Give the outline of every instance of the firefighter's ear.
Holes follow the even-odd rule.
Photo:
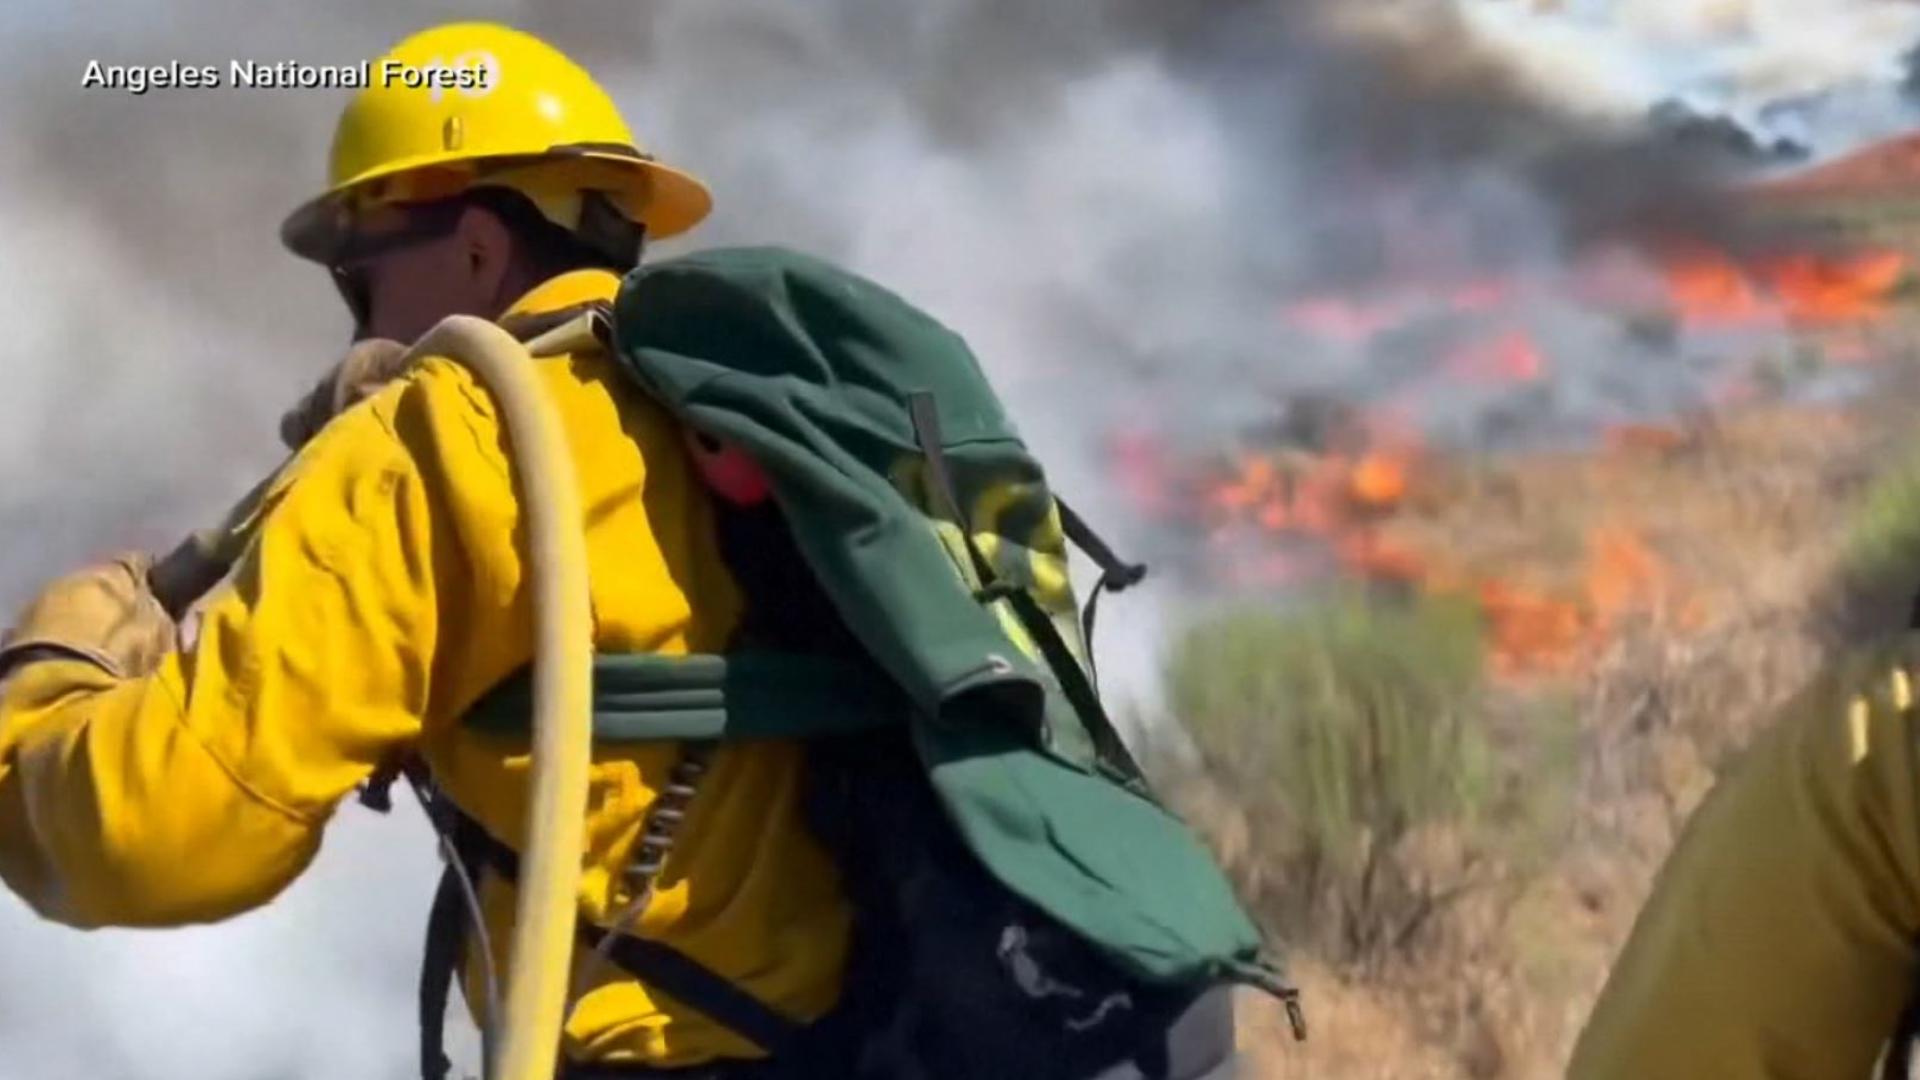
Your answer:
[[[481,206],[468,206],[462,215],[455,232],[469,281],[477,295],[487,298],[502,307],[516,298],[502,295],[510,279],[514,245],[508,227],[490,210]]]

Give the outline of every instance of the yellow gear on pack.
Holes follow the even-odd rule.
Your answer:
[[[482,184],[507,187],[525,194],[546,218],[577,234],[594,228],[596,213],[607,206],[657,239],[686,231],[707,216],[711,195],[698,178],[654,161],[636,141],[615,105],[591,75],[566,55],[530,34],[495,24],[463,22],[428,29],[407,37],[369,66],[369,85],[358,92],[339,117],[330,152],[328,188],[287,217],[281,232],[284,244],[298,256],[324,263],[335,262],[340,245],[361,217],[379,207],[445,198]]]

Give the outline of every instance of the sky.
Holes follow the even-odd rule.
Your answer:
[[[318,187],[339,94],[282,90],[113,92],[79,87],[85,63],[355,62],[425,24],[491,17],[543,33],[602,77],[647,147],[709,180],[718,210],[687,246],[782,242],[842,260],[923,305],[971,341],[1059,486],[1124,546],[1138,531],[1105,475],[1103,441],[1114,428],[1152,419],[1198,441],[1218,436],[1304,388],[1364,392],[1382,375],[1279,330],[1274,314],[1283,299],[1378,276],[1398,220],[1470,239],[1425,254],[1437,272],[1550,267],[1593,232],[1703,189],[1703,167],[1637,129],[1648,105],[1672,97],[1831,153],[1912,125],[1899,56],[1920,38],[1920,7],[1888,1],[1412,0],[1349,6],[1255,0],[1068,0],[1043,6],[1011,0],[568,0],[564,3],[178,0],[174,3],[18,1],[0,6],[0,284],[0,324],[10,328],[0,392],[0,607],[17,606],[50,574],[133,545],[158,550],[214,515],[277,461],[276,417],[340,352],[348,327],[322,274],[277,249],[279,218]],[[435,865],[417,813],[387,818],[344,807],[310,873],[269,908],[217,928],[84,934],[45,924],[0,896],[0,1080],[72,1076],[246,1080],[408,1076],[413,1059],[412,978]],[[1551,420],[1649,409],[1691,393],[1689,372],[1646,369],[1623,381],[1614,342],[1593,314],[1568,307],[1553,317],[1572,354],[1549,405]],[[1158,644],[1184,607],[1177,583],[1159,577],[1141,597],[1103,604],[1102,673],[1115,694],[1151,702]]]

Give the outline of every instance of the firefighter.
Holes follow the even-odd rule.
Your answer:
[[[1824,675],[1792,702],[1695,813],[1659,876],[1575,1049],[1569,1074],[1577,1080],[1680,1080],[1684,1078],[1862,1078],[1872,1075],[1877,1059],[1887,1075],[1905,1078],[1913,1016],[1903,1014],[1913,995],[1920,927],[1920,760],[1916,760],[1915,647],[1908,641],[1868,649]]]
[[[372,67],[484,69],[467,87],[368,86],[347,104],[333,139],[328,189],[289,217],[282,238],[293,253],[326,266],[350,308],[363,346],[286,420],[298,453],[265,491],[253,537],[232,576],[203,599],[197,637],[188,647],[149,584],[147,556],[128,555],[54,581],[23,612],[0,652],[0,877],[42,916],[74,926],[170,926],[223,919],[269,902],[311,863],[334,807],[371,776],[409,754],[423,759],[444,796],[493,837],[513,846],[523,840],[528,758],[454,721],[530,658],[529,574],[503,426],[486,392],[463,367],[431,358],[387,383],[396,349],[451,313],[511,322],[610,299],[647,238],[683,233],[709,211],[702,183],[643,154],[609,98],[584,70],[540,40],[501,26],[457,23],[411,35]],[[687,964],[744,993],[746,1003],[794,1026],[820,1019],[839,998],[851,918],[833,864],[800,820],[803,755],[797,743],[772,740],[716,748],[669,864],[631,926]],[[607,372],[607,357],[583,353],[539,369],[562,419],[583,490],[596,648],[664,654],[722,651],[741,612],[740,590],[718,556],[711,508],[675,424],[651,402]],[[731,1077],[774,1075],[761,1046],[710,1015],[611,964],[584,965],[560,1051],[576,1071],[607,1064]],[[671,781],[679,750],[663,742],[604,751],[594,763],[580,918],[604,926],[636,898],[622,869],[646,812]],[[481,877],[479,901],[495,944],[506,941],[513,887],[496,874]],[[474,952],[469,950],[467,996],[487,1023]]]
[[[1226,1076],[1234,1067],[1231,985],[1256,985],[1282,998],[1300,1031],[1296,995],[1220,871],[1189,831],[1155,802],[1097,698],[1065,568],[1067,535],[1093,555],[1111,592],[1141,577],[1053,499],[960,338],[881,288],[822,261],[774,248],[714,252],[636,269],[644,239],[686,231],[709,209],[701,183],[644,155],[606,96],[580,68],[538,40],[498,26],[459,23],[410,36],[372,69],[485,71],[460,82],[369,86],[348,105],[335,136],[328,189],[288,218],[282,239],[330,272],[357,326],[349,355],[281,423],[296,454],[224,535],[243,537],[233,574],[130,554],[52,583],[0,646],[0,876],[44,916],[78,926],[171,925],[223,918],[267,902],[307,866],[340,799],[404,774],[421,789],[452,856],[431,913],[421,984],[422,1075],[445,1077],[438,1036],[455,967],[484,1033],[508,970],[573,999],[506,1030],[501,1071],[544,1076],[557,1015],[563,1077],[1147,1080]],[[551,537],[554,469],[515,470],[560,443],[579,480],[591,605],[593,757],[578,890],[539,872],[527,897],[578,892],[577,948],[510,955],[499,948],[554,907],[513,925],[521,855],[554,869],[528,837],[575,820],[530,815],[524,676],[535,651],[532,593],[579,566],[570,553],[530,566],[528,532]],[[482,320],[574,350],[536,365],[540,408],[524,409],[526,360]],[[463,328],[495,343],[462,357],[502,385],[407,341],[457,338]],[[1003,557],[989,566],[972,530],[957,563],[942,514],[978,524]],[[623,313],[591,335],[570,315],[616,299]],[[960,498],[961,462],[990,464],[994,485]],[[196,638],[183,645],[173,618],[205,586]],[[868,435],[912,429],[904,461]],[[674,395],[719,386],[732,410]],[[900,488],[916,463],[929,479],[919,503]],[[697,412],[744,445],[694,433]],[[525,446],[505,417],[542,417]],[[634,352],[655,354],[651,380],[630,367]]]

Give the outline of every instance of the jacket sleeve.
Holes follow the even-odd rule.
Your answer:
[[[171,654],[148,676],[119,680],[85,661],[49,660],[24,665],[0,684],[0,877],[42,915],[74,925],[169,925],[222,918],[267,902],[310,863],[332,808],[379,764],[415,739],[426,715],[436,634],[436,572],[454,556],[434,534],[426,482],[386,421],[366,407],[345,414],[307,447],[270,491],[260,529],[232,579],[209,598],[192,649]]]
[[[1915,933],[1920,930],[1920,772],[1916,772],[1913,668],[1890,648],[1858,659],[1800,696],[1699,808],[1659,876],[1575,1050],[1569,1075],[1577,1080],[1868,1076],[1915,984]]]

